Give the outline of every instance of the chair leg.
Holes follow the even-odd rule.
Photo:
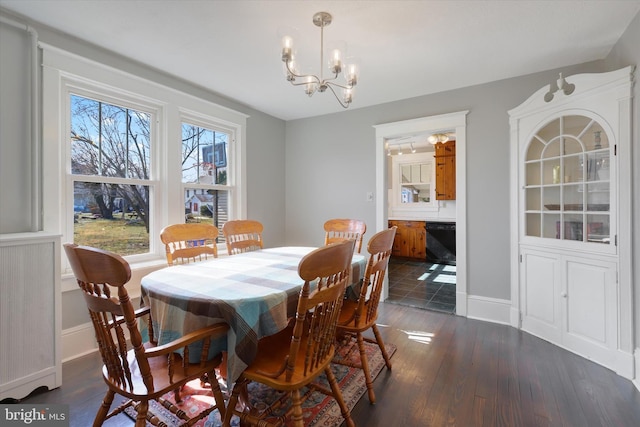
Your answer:
[[[376,324],[373,324],[372,327],[373,332],[377,343],[382,353],[383,357],[385,361],[386,366],[390,371],[392,368],[390,358],[387,352],[382,339],[379,331]]]
[[[242,379],[240,379],[234,384],[231,395],[228,402],[225,413],[224,418],[221,417],[223,421],[222,424],[223,427],[231,427],[231,420],[234,414],[234,411],[238,402],[240,391],[242,388]]]
[[[326,375],[332,391],[334,399],[336,400],[339,406],[347,427],[355,427],[355,424],[350,416],[350,412],[344,401],[344,400],[336,379],[329,365],[325,370]]]
[[[368,361],[365,348],[364,341],[362,334],[359,331],[357,334],[357,343],[360,355],[360,361],[361,367],[364,373],[366,386],[368,391],[368,397],[371,404],[375,404],[376,402],[371,375],[369,370]]]
[[[115,392],[109,389],[106,394],[98,411],[94,420],[93,427],[101,427],[106,418],[111,405],[115,396]]]
[[[218,411],[219,411],[221,420],[224,420],[226,415],[226,408],[223,395],[214,369],[212,371],[208,373],[210,387],[214,397]]]
[[[293,411],[291,420],[294,427],[304,427],[302,407],[302,402],[299,390],[293,390],[291,394],[292,404],[292,409]]]
[[[148,400],[141,400],[139,404],[136,409],[138,410],[135,425],[135,427],[146,427],[147,420],[148,404]]]

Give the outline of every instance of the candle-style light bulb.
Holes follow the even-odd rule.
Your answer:
[[[292,59],[292,51],[293,41],[291,37],[289,36],[284,36],[282,40],[283,47],[282,48],[282,62],[286,62]]]
[[[330,67],[331,71],[335,74],[339,74],[341,71],[342,67],[341,54],[340,50],[336,49],[332,51],[332,56],[330,62]]]
[[[314,80],[313,76],[307,76],[306,81],[305,89],[305,93],[310,97],[313,95],[316,89],[316,83]]]

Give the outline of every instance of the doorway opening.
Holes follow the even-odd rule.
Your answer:
[[[387,156],[386,141],[421,134],[451,131],[456,134],[456,157],[455,161],[456,191],[455,218],[445,218],[456,223],[456,235],[455,239],[456,257],[455,265],[436,262],[427,262],[426,258],[415,260],[391,259],[388,278],[383,294],[383,300],[394,302],[404,299],[404,304],[434,309],[439,305],[440,311],[445,311],[463,316],[467,316],[466,249],[466,158],[466,116],[468,111],[452,113],[378,125],[374,126],[376,133],[376,229],[381,230],[389,227],[389,184],[388,177],[390,173]]]

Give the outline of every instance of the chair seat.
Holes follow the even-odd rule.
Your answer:
[[[218,355],[201,366],[200,363],[190,363],[186,365],[186,371],[182,364],[182,358],[179,354],[175,354],[172,362],[173,370],[173,382],[170,384],[168,375],[153,375],[154,391],[148,390],[143,381],[134,350],[132,349],[127,352],[128,365],[131,373],[132,388],[127,384],[117,384],[109,378],[106,366],[102,369],[104,381],[108,384],[119,389],[119,393],[131,399],[136,400],[143,398],[148,398],[153,399],[160,396],[176,388],[176,384],[185,384],[196,376],[201,376],[213,370],[221,363],[222,355]],[[168,357],[164,356],[149,358],[150,372],[168,372]],[[145,348],[150,349],[154,347],[148,343],[145,343]]]
[[[358,323],[354,322],[356,310],[358,307],[358,301],[344,299],[337,326],[338,330],[344,330],[352,332],[363,331],[369,328],[377,319],[377,315],[368,322],[366,322],[366,318],[363,316],[359,318]],[[365,303],[365,311],[368,303]]]
[[[309,371],[305,376],[303,371],[305,360],[305,354],[304,350],[307,344],[308,336],[303,336],[301,340],[293,376],[290,381],[286,381],[284,371],[278,376],[273,378],[268,374],[274,374],[280,371],[290,353],[290,346],[293,329],[293,326],[289,326],[278,333],[261,339],[258,345],[257,355],[253,362],[243,373],[244,377],[253,381],[258,381],[271,387],[281,390],[292,390],[297,389],[312,382],[317,376],[321,374],[334,357],[335,349],[331,349],[329,356],[325,358],[326,363],[320,363],[316,369]]]

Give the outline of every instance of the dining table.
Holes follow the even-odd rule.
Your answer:
[[[226,337],[211,343],[210,355],[226,352],[226,379],[228,384],[235,382],[242,372],[255,358],[259,339],[277,333],[286,327],[290,318],[295,316],[299,294],[304,282],[298,275],[298,263],[316,247],[291,246],[270,248],[165,267],[148,274],[141,279],[142,302],[150,308],[154,337],[159,346],[195,330],[225,321],[230,327]],[[351,285],[358,285],[364,274],[366,259],[362,254],[354,253],[352,261]],[[194,357],[199,357],[199,347],[188,353]]]

